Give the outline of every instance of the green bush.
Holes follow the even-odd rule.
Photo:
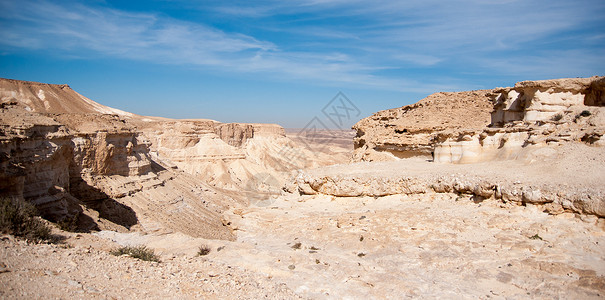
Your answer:
[[[0,198],[0,232],[7,234],[11,234],[18,237],[21,237],[29,241],[39,242],[42,241],[48,241],[52,239],[51,230],[37,215],[36,208],[31,204],[23,200],[6,198]]]
[[[151,249],[150,249],[143,245],[137,246],[125,246],[112,250],[110,253],[115,256],[128,255],[134,258],[140,259],[146,261],[160,262],[159,256],[155,254],[155,252]]]

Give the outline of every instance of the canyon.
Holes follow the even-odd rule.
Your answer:
[[[206,119],[171,119],[138,115],[101,105],[75,92],[69,86],[0,79],[0,196],[26,200],[35,205],[55,234],[65,237],[60,244],[31,244],[7,235],[0,237],[0,295],[7,298],[57,297],[62,298],[159,298],[326,298],[526,298],[600,299],[605,294],[605,155],[605,76],[518,82],[514,87],[462,92],[440,92],[407,106],[381,111],[359,121],[351,131],[315,132],[287,129],[275,124],[224,123]],[[129,257],[109,255],[111,248],[143,244],[160,254],[162,263],[138,261]],[[196,255],[201,244],[212,250],[207,256]]]

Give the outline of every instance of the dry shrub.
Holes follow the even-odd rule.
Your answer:
[[[36,242],[52,240],[51,230],[37,215],[37,211],[35,207],[28,202],[19,199],[1,198],[0,201],[0,230],[2,233],[9,234],[26,239],[26,240]]]

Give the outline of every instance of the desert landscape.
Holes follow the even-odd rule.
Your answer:
[[[138,115],[101,105],[67,86],[0,78],[0,195],[3,199],[0,256],[0,296],[5,299],[59,298],[122,299],[266,298],[271,299],[387,299],[396,298],[517,299],[522,298],[603,299],[605,288],[605,76],[518,82],[512,87],[462,92],[437,92],[413,104],[364,116],[349,130],[285,129],[278,124],[224,123],[208,119],[174,119]],[[28,215],[16,226],[14,207],[25,207],[26,202],[35,207],[36,215]],[[47,234],[25,230],[33,223],[49,228]],[[139,256],[127,249],[143,249],[148,256]]]

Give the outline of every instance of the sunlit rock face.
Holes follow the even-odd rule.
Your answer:
[[[234,160],[246,160],[250,156],[244,146],[250,144],[256,130],[259,138],[276,135],[285,139],[284,129],[277,125],[225,124],[210,120],[173,120],[139,116],[106,107],[82,96],[65,85],[54,85],[5,79],[0,80],[0,196],[24,199],[36,205],[42,215],[52,221],[73,223],[81,230],[102,229],[125,230],[139,226],[146,231],[178,231],[192,235],[212,238],[233,239],[233,233],[222,224],[221,215],[224,210],[238,203],[246,203],[245,197],[230,197],[217,190],[208,182],[198,179],[184,171],[194,171],[201,161],[213,163]],[[242,174],[235,174],[229,181],[246,181]]]
[[[362,119],[352,127],[358,132],[354,141],[355,151],[352,161],[385,161],[416,156],[421,156],[430,159],[434,148],[435,139],[439,134],[472,133],[480,131],[489,124],[492,107],[491,96],[491,90],[479,90],[478,91],[447,93],[443,92],[433,94],[415,104],[378,112],[369,117]]]
[[[261,197],[280,193],[285,179],[292,170],[334,163],[338,159],[331,153],[315,153],[289,139],[281,126],[274,124],[223,123],[204,119],[182,120],[140,116],[101,105],[79,94],[67,86],[5,79],[0,79],[0,196],[24,199],[34,204],[47,219],[59,222],[75,222],[80,230],[98,229],[125,230],[139,226],[146,231],[179,231],[190,235],[211,238],[231,239],[235,236],[222,222],[221,216],[223,211],[235,205],[247,205],[256,193]]]
[[[537,81],[526,81],[517,83],[515,87],[494,89],[492,94],[493,108],[490,127],[474,134],[440,134],[435,140],[434,161],[445,163],[466,163],[523,158],[528,156],[532,151],[548,145],[555,145],[567,142],[583,142],[596,146],[603,146],[602,136],[605,132],[603,91],[605,78],[599,77]]]
[[[526,81],[517,83],[514,87],[510,88],[494,89],[494,106],[491,123],[494,126],[501,127],[508,123],[516,121],[532,122],[549,120],[559,113],[563,113],[571,107],[584,106],[603,106],[602,94],[604,77],[593,77],[591,78],[577,78],[537,81]]]
[[[448,93],[436,93],[414,104],[398,108],[378,112],[360,121],[353,127],[357,133],[352,161],[386,161],[412,157],[421,157],[443,163],[468,163],[495,160],[514,159],[527,155],[520,151],[564,142],[577,141],[585,142],[596,146],[604,144],[601,139],[604,130],[602,109],[605,104],[605,77],[591,77],[519,82],[514,87],[466,92]]]

